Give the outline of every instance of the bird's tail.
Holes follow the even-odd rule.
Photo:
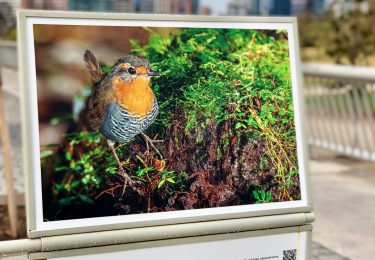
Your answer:
[[[86,50],[84,54],[84,60],[86,65],[88,69],[92,80],[94,84],[97,83],[103,78],[104,74],[100,67],[98,62],[96,58],[93,53],[89,50]]]

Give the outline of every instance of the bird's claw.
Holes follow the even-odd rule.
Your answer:
[[[130,186],[135,192],[140,193],[140,192],[135,186],[136,182],[132,180],[122,167],[119,167],[120,174],[122,177],[124,182],[122,191],[121,196],[123,196],[127,187]]]
[[[148,136],[146,134],[142,133],[142,135],[146,142],[146,153],[149,153],[149,143],[151,146],[159,156],[161,160],[162,158],[163,160],[163,157],[159,150],[158,150],[154,144],[155,143],[160,143],[164,141],[162,140],[158,140],[152,139]]]

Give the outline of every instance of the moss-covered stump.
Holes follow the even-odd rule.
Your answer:
[[[116,150],[127,173],[135,182],[135,187],[127,187],[122,195],[124,181],[101,133],[83,131],[73,125],[61,144],[42,146],[42,172],[51,185],[46,185],[43,194],[46,220],[153,212],[288,201],[300,199],[299,176],[288,42],[286,31],[188,28],[166,37],[152,33],[147,44],[143,45],[133,42],[133,54],[147,58],[152,64],[153,69],[160,71],[163,75],[152,80],[152,87],[157,98],[160,110],[156,120],[146,132],[148,136],[163,141],[154,145],[163,154],[163,159],[151,148],[147,149],[145,141],[139,136],[129,144],[119,144]]]

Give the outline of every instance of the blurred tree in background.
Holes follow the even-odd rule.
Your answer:
[[[359,4],[356,9],[348,12],[336,18],[332,11],[327,14],[328,20],[333,30],[333,41],[327,45],[327,53],[334,59],[336,63],[342,63],[342,59],[347,59],[351,65],[359,63],[360,58],[367,66],[369,62],[368,57],[375,53],[375,0],[369,1],[369,11],[362,11]],[[361,0],[357,1],[357,3],[364,2]]]
[[[327,55],[331,62],[340,64],[365,65],[371,65],[375,64],[374,56],[375,52],[375,0],[351,0],[353,9],[345,11],[340,11],[332,7],[326,12],[322,14],[314,14],[309,9],[309,5],[300,18],[300,31],[302,48],[306,50],[313,48],[315,52],[315,58],[321,56]],[[312,55],[308,53],[303,56],[308,59]]]

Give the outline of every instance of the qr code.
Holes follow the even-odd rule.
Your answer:
[[[296,260],[296,254],[297,250],[295,249],[291,249],[293,250],[283,250],[283,260]]]

